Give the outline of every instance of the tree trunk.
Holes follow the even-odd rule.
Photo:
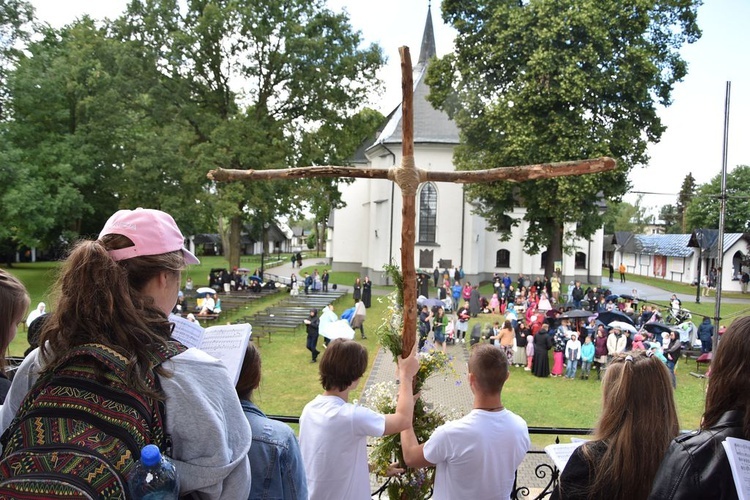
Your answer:
[[[237,215],[230,218],[228,237],[228,248],[225,249],[225,254],[229,263],[230,268],[240,267],[240,240],[242,225],[242,221],[241,216]]]
[[[547,257],[545,267],[545,275],[551,277],[555,271],[555,261],[562,261],[562,242],[563,230],[562,225],[554,221],[550,221],[553,227],[553,231],[551,239],[547,249]],[[562,272],[560,278],[562,281]]]

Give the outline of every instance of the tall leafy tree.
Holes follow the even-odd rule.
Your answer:
[[[696,187],[695,179],[692,175],[692,173],[688,173],[684,178],[677,200],[676,209],[679,216],[679,225],[682,233],[687,233],[686,216],[686,210],[695,195]]]
[[[22,0],[3,0],[0,4],[0,119],[7,119],[6,103],[8,98],[8,93],[6,85],[8,73],[12,70],[22,53],[21,46],[27,42],[32,29],[33,15],[33,8],[29,2]]]
[[[665,232],[668,234],[677,234],[684,233],[683,228],[682,218],[679,213],[676,206],[668,203],[660,208],[659,217],[665,224]]]
[[[727,183],[725,221],[725,232],[750,232],[750,204],[747,199],[750,192],[750,165],[740,165],[727,174]],[[721,185],[721,175],[717,175],[709,182],[698,187],[695,197],[689,203],[686,210],[687,230],[691,231],[698,228],[718,228],[719,224]]]
[[[197,171],[204,175],[210,168],[263,169],[297,164],[299,157],[294,144],[323,124],[333,127],[345,123],[367,98],[377,82],[375,72],[383,61],[378,46],[361,47],[361,35],[351,28],[347,16],[329,11],[322,0],[262,0],[251,2],[236,2],[225,0],[190,0],[184,5],[174,0],[133,0],[117,26],[122,38],[140,43],[154,55],[166,94],[178,112],[175,117],[190,126],[192,136],[183,149]],[[239,235],[245,221],[249,219],[262,223],[299,209],[298,190],[292,182],[280,183],[257,183],[208,186],[216,198],[216,215],[226,228],[227,238],[226,252],[231,265],[239,265]]]
[[[462,142],[454,154],[457,168],[466,170],[593,157],[607,155],[617,159],[619,168],[612,173],[538,181],[518,185],[500,184],[468,186],[467,195],[477,202],[477,211],[498,231],[506,225],[507,215],[517,203],[525,206],[529,230],[525,238],[525,248],[533,254],[548,248],[548,273],[552,272],[552,264],[562,256],[564,222],[576,223],[575,234],[588,238],[603,222],[596,202],[601,197],[617,202],[628,188],[627,173],[635,165],[647,163],[647,144],[658,141],[665,129],[656,113],[656,104],[669,105],[673,85],[686,75],[686,66],[678,51],[684,42],[693,42],[701,35],[696,23],[697,0],[620,0],[603,2],[596,0],[500,0],[490,3],[477,0],[444,0],[443,19],[457,29],[455,52],[433,62],[428,75],[431,102],[454,118],[460,129]]]
[[[96,232],[118,204],[122,167],[129,157],[127,145],[133,125],[140,118],[133,110],[134,88],[130,79],[123,77],[120,44],[106,37],[104,29],[96,26],[92,20],[86,18],[61,30],[42,28],[39,40],[27,46],[27,55],[21,57],[7,81],[13,99],[8,104],[13,120],[6,123],[3,136],[11,162],[12,174],[0,188],[0,201],[6,222],[12,225],[17,242],[31,246],[51,244]]]

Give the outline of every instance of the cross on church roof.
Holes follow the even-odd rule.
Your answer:
[[[607,157],[584,160],[521,166],[512,166],[474,171],[434,172],[417,168],[414,161],[413,99],[414,92],[411,59],[408,47],[401,47],[399,51],[401,58],[402,88],[402,164],[398,167],[383,169],[337,166],[317,166],[281,169],[257,170],[215,169],[209,172],[208,177],[216,181],[225,182],[239,181],[248,182],[264,180],[318,177],[341,177],[387,179],[396,182],[402,194],[401,266],[404,286],[403,295],[404,303],[402,340],[403,344],[402,356],[407,358],[416,341],[416,272],[414,258],[416,206],[416,193],[420,183],[432,181],[437,182],[471,183],[500,181],[515,182],[564,176],[597,173],[613,170],[616,166],[615,160]],[[424,37],[432,26],[429,15]],[[425,41],[423,40],[420,62],[425,50]],[[434,52],[434,34],[431,41]]]

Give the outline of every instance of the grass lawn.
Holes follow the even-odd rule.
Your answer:
[[[504,393],[504,403],[515,412],[524,417],[530,426],[567,427],[592,427],[599,413],[601,394],[600,383],[594,379],[569,381],[561,378],[539,379],[520,368],[512,368],[512,374]],[[293,333],[275,333],[270,343],[264,338],[260,346],[263,363],[263,379],[254,399],[267,414],[299,415],[306,403],[321,391],[316,364],[310,363],[309,353],[305,348],[305,331],[301,328]],[[694,366],[681,361],[677,368],[678,386],[676,395],[681,427],[685,429],[695,428],[699,424],[705,390],[705,380],[688,375]],[[49,287],[54,277],[57,265],[51,263],[18,264],[9,270],[18,276],[26,285],[30,293],[33,307],[41,300],[47,302],[50,309],[55,306],[49,295]],[[385,313],[386,305],[378,296],[373,296],[372,307],[368,310],[365,328],[369,339],[361,340],[370,353],[367,377],[378,349],[375,331]],[[221,257],[203,257],[201,266],[193,266],[183,274],[183,278],[192,277],[196,286],[206,285],[209,269],[216,267],[228,267]],[[284,297],[277,295],[258,301],[235,315],[251,314]],[[25,333],[20,330],[10,349],[11,354],[20,355],[27,346]],[[357,273],[332,273],[331,283],[340,283],[350,287]],[[746,308],[744,304],[723,304],[722,315],[728,316]],[[335,310],[339,313],[352,305],[351,294],[339,300]],[[471,320],[469,331],[475,322],[486,323],[501,319],[490,314]],[[712,305],[706,305],[706,312],[698,307],[691,308],[696,312],[712,313]],[[313,265],[300,271],[313,270]],[[226,321],[234,319],[230,314]],[[643,390],[649,390],[646,382]],[[359,391],[352,397],[359,397]]]

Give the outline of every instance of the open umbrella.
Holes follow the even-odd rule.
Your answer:
[[[659,335],[664,332],[670,332],[671,330],[670,326],[662,323],[647,323],[642,326],[643,329],[652,334]]]
[[[572,309],[574,310],[566,311],[556,319],[574,319],[587,318],[591,316],[591,312],[579,309]]]
[[[611,328],[618,328],[622,330],[628,331],[634,334],[638,332],[637,331],[636,328],[632,325],[628,323],[620,321],[611,321],[608,326]]]
[[[197,295],[198,294],[204,294],[209,293],[211,294],[216,293],[216,290],[212,289],[214,288],[206,287],[201,287],[196,290]]]
[[[621,297],[615,294],[611,294],[605,297],[605,301],[609,302],[616,301],[616,300]]]
[[[331,340],[339,338],[354,339],[354,331],[346,319],[339,320],[320,325],[319,332],[322,336]]]
[[[239,272],[250,272],[250,270],[249,268],[241,267],[236,270]]]
[[[437,298],[425,298],[421,296],[417,301],[419,307],[426,306],[430,308],[435,307],[445,307],[445,303],[441,300]]]
[[[629,324],[630,325],[634,326],[634,321],[627,315],[618,311],[603,311],[598,314],[598,320],[607,325],[614,321],[621,321]]]
[[[620,294],[620,296],[618,296],[622,299],[629,300],[635,300],[635,297],[629,294]]]

